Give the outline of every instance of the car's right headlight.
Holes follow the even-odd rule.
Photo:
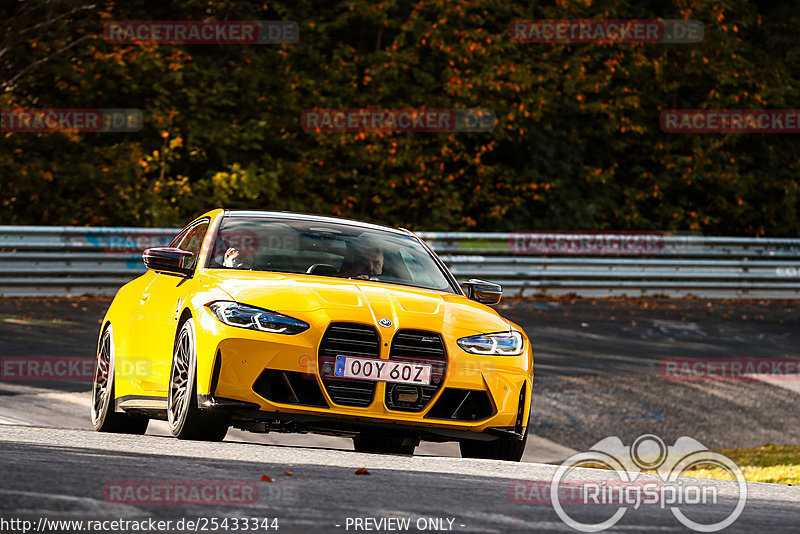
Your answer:
[[[520,332],[513,330],[509,332],[476,335],[458,339],[457,343],[465,351],[473,354],[488,355],[511,356],[520,355],[523,350],[523,340]]]
[[[216,301],[207,305],[215,317],[226,325],[267,332],[291,335],[301,333],[310,327],[309,323],[279,313],[230,301]]]

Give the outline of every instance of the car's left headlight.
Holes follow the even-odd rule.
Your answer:
[[[305,322],[279,313],[230,301],[217,301],[207,305],[215,317],[226,325],[273,333],[292,335],[305,331],[309,328],[309,324]]]
[[[488,355],[513,356],[522,354],[523,348],[523,339],[520,332],[511,330],[513,331],[498,333],[477,335],[458,339],[457,343],[465,351],[473,354]]]

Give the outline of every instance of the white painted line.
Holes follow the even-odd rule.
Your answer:
[[[72,505],[84,505],[85,508],[92,511],[106,511],[108,508],[108,503],[97,499],[67,495],[50,493],[25,491],[12,489],[4,489],[0,488],[0,494],[9,495],[19,497],[30,497],[38,500],[53,501],[60,501],[68,503]],[[122,517],[135,517],[141,515],[141,510],[133,506],[124,504],[120,504],[114,503],[114,512]]]
[[[752,375],[744,375],[744,376],[764,382],[800,394],[800,380],[788,378],[772,378],[754,374]]]
[[[51,389],[30,386],[21,384],[5,382],[0,382],[0,391],[4,391],[18,395],[34,395],[63,403],[68,403],[78,405],[82,407],[88,407],[91,402],[91,390],[80,392],[64,392]]]
[[[0,424],[5,425],[21,425],[30,426],[30,423],[29,423],[19,420],[11,418],[7,418],[2,416],[0,416]]]

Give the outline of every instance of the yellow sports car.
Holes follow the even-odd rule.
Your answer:
[[[149,271],[119,289],[101,324],[90,417],[97,431],[143,434],[150,418],[167,420],[172,434],[181,439],[222,440],[230,426],[257,432],[313,432],[352,438],[357,451],[411,454],[420,440],[459,442],[463,456],[519,461],[525,447],[532,395],[533,349],[524,331],[486,306],[500,301],[501,286],[474,279],[460,285],[435,253],[412,232],[336,218],[285,213],[216,209],[190,222],[167,247],[147,249],[142,256]]]

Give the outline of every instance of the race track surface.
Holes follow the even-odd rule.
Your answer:
[[[181,442],[168,436],[163,422],[153,423],[144,438],[93,433],[88,420],[88,383],[0,381],[0,509],[2,517],[67,519],[219,517],[277,517],[281,532],[354,532],[345,522],[355,517],[450,518],[454,532],[574,531],[560,520],[550,504],[515,503],[509,486],[516,481],[549,481],[556,467],[538,462],[557,462],[609,436],[619,436],[625,444],[644,433],[656,434],[669,444],[686,435],[711,448],[800,443],[797,380],[667,381],[660,374],[662,358],[783,358],[800,356],[800,317],[796,303],[687,300],[550,300],[504,301],[499,312],[522,326],[533,339],[536,350],[533,432],[523,464],[460,459],[455,444],[422,444],[414,458],[353,453],[349,439],[306,435],[260,435],[231,430],[223,444]],[[99,322],[109,299],[0,299],[0,356],[93,356]],[[116,481],[233,481],[258,487],[258,501],[244,505],[193,505],[111,504],[103,490]],[[784,486],[749,483],[746,510],[728,531],[793,531],[800,516],[800,489]],[[669,510],[652,504],[628,511],[616,528],[632,531],[686,531]],[[598,504],[581,511],[585,520],[608,518],[616,508]],[[701,480],[701,484],[715,486],[730,506],[734,495],[732,482]],[[611,471],[581,470],[581,476],[604,481],[615,475]],[[712,512],[699,508],[694,518],[709,519]],[[369,469],[371,476],[354,475],[360,466]],[[276,482],[260,482],[261,475],[271,476]]]
[[[215,444],[179,441],[164,437],[107,436],[87,431],[41,429],[12,426],[2,433],[0,463],[4,478],[1,508],[20,518],[77,519],[155,518],[159,519],[249,517],[278,519],[281,532],[354,532],[346,527],[348,518],[410,518],[414,524],[421,518],[451,518],[453,532],[507,532],[574,531],[561,522],[549,504],[514,503],[508,488],[517,480],[546,481],[552,477],[556,466],[433,457],[406,457],[364,454],[324,448],[231,443]],[[254,484],[258,490],[256,502],[232,505],[223,501],[200,505],[106,503],[104,489],[119,482],[188,481],[198,480]],[[800,496],[795,488],[768,484],[748,484],[748,506],[728,532],[793,531],[800,509]],[[617,527],[634,532],[678,532],[687,530],[669,512],[656,505],[644,505],[627,513]],[[718,487],[722,502],[730,506],[737,494],[734,482],[705,480],[701,483]],[[617,509],[609,505],[593,505],[580,516],[583,521],[606,519]],[[581,475],[583,480],[607,480],[611,472],[586,468]],[[718,518],[704,508],[694,509],[692,519],[711,522]],[[359,476],[354,471],[365,466],[371,474]],[[267,475],[275,482],[261,482],[262,475]]]

